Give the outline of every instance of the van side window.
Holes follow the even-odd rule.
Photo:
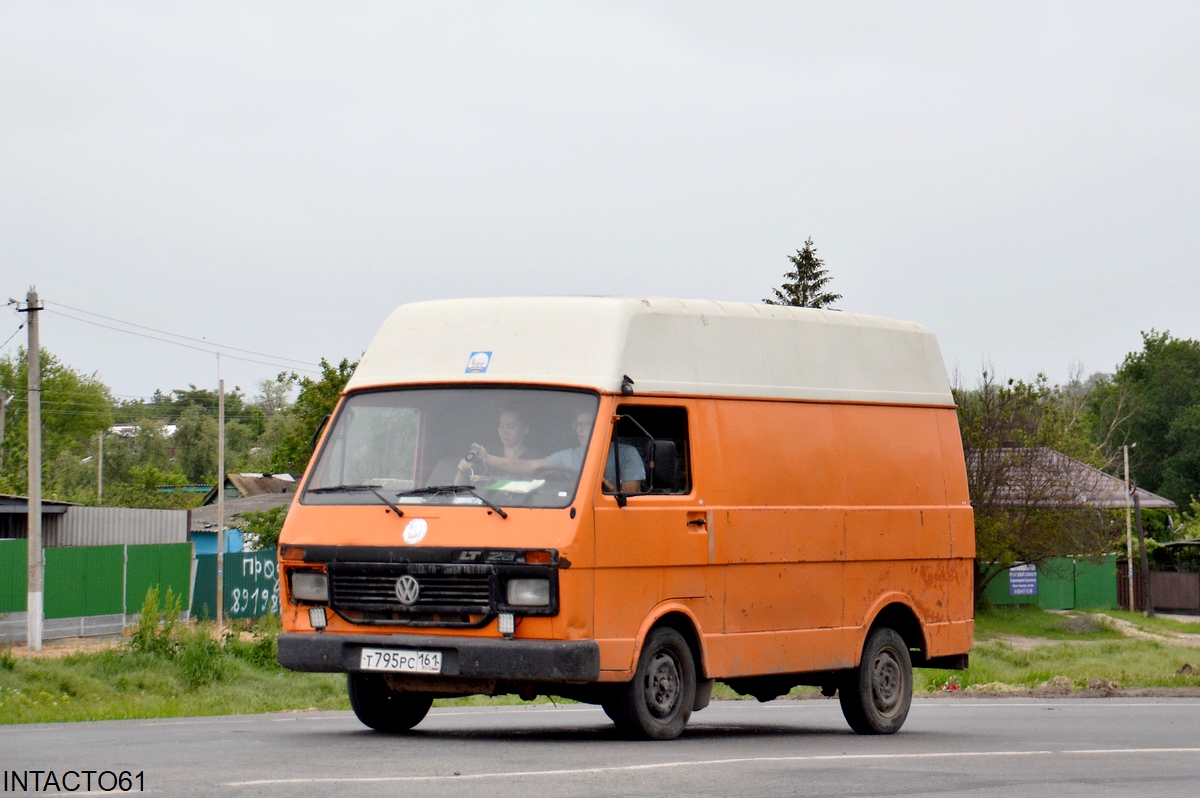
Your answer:
[[[644,477],[638,494],[688,494],[691,488],[690,469],[690,446],[689,442],[687,413],[686,408],[622,404],[617,407],[617,414],[622,416],[614,431],[618,448],[629,447],[635,449],[644,466]],[[674,443],[674,479],[667,484],[660,479],[664,469],[654,467],[651,439]],[[627,480],[627,475],[622,473],[621,480]],[[606,485],[605,492],[612,492]]]

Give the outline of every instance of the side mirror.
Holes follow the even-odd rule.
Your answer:
[[[651,449],[652,463],[652,486],[670,490],[674,488],[676,480],[676,445],[674,441],[666,440],[653,440]]]
[[[311,447],[314,451],[320,437],[325,428],[331,419],[332,414],[326,414],[322,419],[313,434],[311,441]]]

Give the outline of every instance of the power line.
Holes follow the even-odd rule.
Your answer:
[[[99,327],[135,336],[166,343],[226,358],[280,368],[286,368],[313,374],[320,374],[320,372],[312,369],[299,368],[285,363],[263,361],[225,353],[168,339],[124,329],[86,319],[81,318],[59,311],[47,308],[46,311],[62,317]]]
[[[3,344],[0,344],[0,349],[3,349],[8,343],[12,341],[21,330],[24,329],[24,325],[22,322],[14,332]]]
[[[218,349],[225,349],[268,358],[274,360],[292,362],[310,366],[315,364],[310,362],[226,345],[158,329],[70,306],[60,302],[46,301],[46,303],[69,309],[76,312],[144,330],[199,343]]]

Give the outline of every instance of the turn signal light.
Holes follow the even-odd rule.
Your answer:
[[[527,551],[525,555],[525,562],[532,564],[550,564],[552,560],[551,552],[547,551]]]
[[[305,551],[303,547],[294,545],[284,545],[280,547],[280,558],[283,560],[297,560],[301,561],[304,559]]]

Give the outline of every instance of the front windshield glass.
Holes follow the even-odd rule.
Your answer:
[[[563,508],[573,500],[598,406],[597,394],[565,390],[472,387],[454,388],[417,388],[362,392],[346,398],[324,442],[301,501],[307,504],[382,504],[378,492],[398,506],[417,504],[482,506],[489,502],[502,507]]]

